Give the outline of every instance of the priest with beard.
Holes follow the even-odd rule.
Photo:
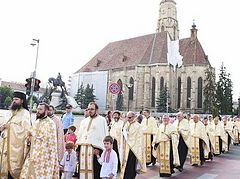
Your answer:
[[[64,136],[63,125],[59,118],[53,113],[55,113],[55,109],[54,106],[50,105],[49,104],[48,116],[50,118],[53,120],[56,126],[57,141],[58,157],[58,158],[59,163],[62,159],[64,154],[65,149]]]
[[[103,141],[104,139],[108,134],[108,129],[106,121],[106,119],[98,114],[98,107],[97,103],[91,101],[88,105],[88,113],[89,117],[83,119],[80,124],[79,131],[78,139],[76,143],[79,147],[78,146],[79,156],[79,178],[98,179],[100,179],[100,174],[101,166],[98,162],[97,157],[94,153],[94,149],[99,151],[98,152],[100,156],[103,151],[104,147]]]
[[[109,126],[110,130],[109,132],[110,136],[114,139],[113,144],[113,148],[117,154],[118,158],[118,171],[120,170],[120,166],[119,151],[121,135],[122,128],[124,123],[120,118],[121,115],[120,112],[116,111],[114,112],[113,112],[112,116],[112,120]]]
[[[187,157],[188,152],[190,149],[190,139],[191,141],[190,132],[190,126],[188,120],[183,118],[183,116],[182,112],[178,112],[176,115],[176,119],[173,124],[177,130],[177,131],[179,135],[178,154],[179,152],[180,167],[179,165],[178,169],[181,173],[183,170],[183,166]]]
[[[162,119],[163,123],[161,124],[160,125],[157,132],[155,141],[153,142],[157,155],[157,160],[160,166],[160,177],[170,177],[174,172],[174,167],[178,168],[180,164],[179,159],[178,148],[179,136],[177,131],[174,125],[169,122],[169,118],[167,115],[163,115]]]
[[[152,152],[153,150],[152,143],[154,139],[158,128],[157,123],[155,119],[155,118],[150,115],[150,111],[147,109],[146,108],[143,112],[143,115],[144,117],[141,124],[144,132],[144,144],[146,159],[146,165],[148,165],[152,163],[152,165],[155,165],[156,161],[156,159],[153,155]]]
[[[214,135],[214,155],[217,156],[215,155],[220,155],[223,151],[223,146],[226,146],[227,144],[227,139],[225,135],[223,134],[225,133],[223,125],[222,125],[220,120],[219,122],[219,117],[215,117],[214,120],[214,124],[212,126],[213,131]]]
[[[57,141],[56,126],[53,120],[48,117],[47,114],[49,107],[46,103],[40,103],[37,108],[36,116],[37,120],[33,124],[32,128],[28,134],[31,141],[31,145],[30,152],[23,166],[20,178],[22,179],[39,178],[59,178],[58,167]]]
[[[205,127],[205,131],[206,130],[209,142],[209,147],[210,151],[209,153],[205,155],[205,160],[213,160],[213,154],[215,146],[214,147],[214,142],[215,140],[213,131],[211,123],[210,123],[208,118],[206,116],[203,120],[203,123]]]
[[[223,124],[225,133],[225,137],[227,140],[226,139],[227,143],[225,146],[223,146],[225,152],[229,151],[230,147],[231,139],[235,140],[234,139],[234,137],[232,132],[233,128],[233,126],[231,122],[229,121],[228,120],[227,116],[224,116],[223,119]]]
[[[26,95],[21,92],[13,92],[13,100],[11,104],[10,109],[6,117],[0,126],[1,135],[0,150],[0,178],[17,179],[21,176],[20,175],[23,163],[29,150],[27,143],[29,142],[25,138],[31,125],[30,119],[30,115],[28,109],[26,99]]]
[[[238,145],[239,143],[239,137],[240,127],[240,123],[237,118],[238,117],[234,117],[233,120],[233,132],[234,138],[233,143],[234,145]]]
[[[124,124],[121,135],[120,148],[119,153],[121,165],[121,170],[118,179],[134,179],[139,172],[146,172],[146,167],[144,150],[143,139],[143,131],[142,127],[137,121],[137,119],[135,113],[131,111],[130,110],[127,114],[127,120]]]
[[[203,164],[205,160],[205,154],[206,156],[209,152],[209,142],[208,137],[206,132],[205,127],[201,121],[199,119],[199,115],[195,114],[194,114],[192,123],[190,123],[191,141],[191,153],[190,162],[193,166],[202,165],[204,165]]]

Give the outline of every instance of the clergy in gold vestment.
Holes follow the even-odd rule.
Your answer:
[[[133,179],[136,177],[137,171],[146,172],[146,167],[144,150],[143,141],[143,131],[141,126],[137,121],[135,113],[131,111],[127,113],[127,120],[124,125],[122,132],[120,145],[120,149],[119,153],[121,165],[121,170],[118,179]]]
[[[227,144],[227,139],[225,135],[224,135],[225,133],[223,125],[222,125],[220,120],[219,122],[219,117],[215,117],[214,120],[214,124],[212,126],[213,131],[215,140],[214,141],[214,147],[215,145],[214,151],[214,155],[220,155],[222,153],[223,149],[223,143],[225,147]]]
[[[202,122],[200,121],[199,120],[199,115],[196,115],[196,113],[193,117],[193,121],[194,122],[190,123],[191,139],[191,152],[190,163],[195,166],[196,165],[203,165],[203,164],[205,160],[205,154],[208,154],[210,150],[209,149],[209,142],[207,134],[204,126]]]
[[[83,119],[81,123],[80,122],[79,134],[77,142],[77,145],[79,145],[79,178],[94,179],[100,179],[100,175],[101,165],[98,163],[97,158],[93,153],[94,149],[100,150],[99,151],[100,156],[104,148],[103,144],[103,140],[108,133],[107,123],[105,118],[99,115],[98,114],[98,106],[96,103],[92,102],[88,104],[88,111],[89,117]]]
[[[169,117],[165,115],[163,115],[162,120],[163,118],[163,122],[159,127],[156,136],[156,138],[153,144],[157,154],[157,160],[160,166],[160,171],[159,169],[160,177],[170,177],[173,172],[174,174],[174,167],[176,167],[180,166],[178,151],[178,146],[179,138],[177,130],[176,130],[175,126],[170,123],[169,122]]]
[[[59,178],[58,167],[59,163],[58,162],[57,143],[56,126],[52,119],[47,117],[47,113],[49,106],[45,103],[40,103],[37,108],[37,114],[36,112],[37,120],[33,124],[32,128],[30,131],[29,135],[31,139],[31,145],[30,152],[25,161],[21,174],[20,179],[33,179],[42,178],[55,179]]]
[[[49,108],[48,115],[54,122],[56,126],[57,141],[58,157],[59,163],[62,159],[64,154],[65,149],[64,136],[62,121],[61,123],[60,119],[53,113],[55,113],[55,109],[54,106],[50,105],[49,104]]]
[[[225,152],[229,151],[231,140],[232,138],[234,141],[234,137],[232,132],[233,128],[233,126],[230,120],[229,122],[228,119],[225,115],[223,118],[223,124],[222,122],[224,129],[225,133],[224,133],[227,140],[226,139],[227,143],[225,146],[223,146]]]
[[[206,132],[208,137],[209,143],[209,147],[210,151],[209,153],[205,155],[205,160],[213,160],[213,154],[215,147],[214,145],[215,141],[214,131],[211,124],[206,116],[203,120],[203,123],[205,127]]]
[[[240,123],[237,118],[238,117],[234,117],[233,120],[233,132],[234,138],[233,143],[234,145],[238,145],[239,143],[239,137],[240,127]]]
[[[23,163],[29,149],[28,145],[27,147],[26,135],[30,127],[30,115],[28,111],[26,100],[26,94],[19,92],[14,92],[13,102],[12,103],[9,111],[4,121],[1,121],[1,131],[0,154],[0,178],[3,179],[11,178],[18,179],[20,175]]]
[[[183,166],[187,156],[188,152],[188,149],[190,153],[190,141],[191,143],[190,128],[189,122],[188,120],[183,118],[183,116],[182,112],[178,112],[176,116],[176,119],[173,124],[177,130],[179,137],[178,151],[179,155],[180,162],[179,171],[182,172],[183,170]]]
[[[121,115],[120,112],[116,111],[114,112],[113,112],[112,116],[112,120],[109,127],[110,129],[109,133],[112,138],[114,139],[113,144],[113,148],[117,154],[118,158],[118,171],[120,170],[120,166],[119,151],[121,135],[122,128],[124,123],[120,118]]]
[[[144,146],[146,158],[146,164],[148,165],[152,163],[152,165],[155,165],[156,161],[156,159],[152,154],[153,147],[152,146],[153,139],[154,139],[158,128],[157,124],[156,119],[150,116],[150,111],[147,109],[146,108],[143,112],[144,117],[141,124],[143,129],[144,135]]]

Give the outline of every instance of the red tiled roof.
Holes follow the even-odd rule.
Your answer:
[[[168,47],[167,39],[168,35],[167,32],[161,32],[156,34],[156,37],[153,50],[153,54],[152,51],[152,46],[155,38],[155,34],[151,34],[134,38],[118,41],[110,43],[105,47],[97,54],[85,65],[79,70],[75,73],[82,72],[87,72],[100,71],[120,68],[132,66],[136,66],[140,64],[148,64],[163,63],[167,63],[167,57]],[[209,64],[209,62],[200,43],[197,38],[192,41],[190,37],[179,41],[180,49],[180,53],[183,57],[183,65],[204,65]],[[151,52],[153,57],[150,60]]]
[[[135,66],[139,64],[148,64],[150,60],[150,55],[152,50],[152,46],[154,39],[155,34],[150,34],[148,35],[142,36],[125,40],[119,41],[114,42],[110,43],[104,48],[94,57],[85,65],[78,71],[76,73],[80,72],[84,72],[99,71],[119,68],[131,66]],[[167,50],[167,32],[161,32],[157,33],[153,52],[152,59],[151,63],[166,63],[167,55],[165,49]]]
[[[193,40],[190,38],[184,38],[186,39],[181,39],[179,42],[180,49],[180,53],[183,57],[183,65],[185,66],[192,65],[194,64],[199,66],[206,65],[210,65],[208,58],[203,49],[198,39],[197,38]]]
[[[19,91],[25,92],[26,90],[25,84],[24,83],[10,82],[5,81],[1,81],[1,85],[0,86],[5,86],[9,87],[14,90]],[[39,92],[43,94],[45,92],[45,88],[41,88],[40,87]]]

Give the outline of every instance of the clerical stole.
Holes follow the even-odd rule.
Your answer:
[[[235,144],[239,144],[239,135],[238,130],[235,126],[233,129],[234,143]]]
[[[153,134],[144,134],[144,144],[146,145],[144,145],[146,157],[146,163],[151,163],[152,162],[151,159],[151,143],[152,145],[151,136]]]
[[[122,160],[120,173],[118,177],[119,179],[123,179],[124,177],[125,171],[127,164],[128,157],[130,149],[128,143],[127,145],[125,138],[123,141],[123,156]]]
[[[195,137],[191,137],[191,145],[192,143],[191,149],[191,153],[190,162],[193,166],[195,164],[199,165],[200,163],[200,155],[199,142],[199,138]]]
[[[94,149],[93,149],[92,145],[88,144],[82,144],[80,145],[79,160],[79,176],[80,178],[89,179],[94,179],[93,160],[94,152],[93,154]]]
[[[219,138],[221,138],[219,136],[215,136],[215,149],[214,153],[215,155],[219,155],[220,153],[220,142]]]
[[[170,145],[171,139],[170,141],[166,141],[160,142],[158,147],[159,149],[159,157],[160,169],[160,173],[169,174],[171,174],[170,161]]]

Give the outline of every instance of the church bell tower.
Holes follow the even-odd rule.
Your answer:
[[[162,0],[160,3],[159,17],[157,25],[157,32],[167,31],[169,34],[171,38],[171,40],[178,40],[179,38],[179,31],[178,26],[177,15],[176,2],[173,0]]]

